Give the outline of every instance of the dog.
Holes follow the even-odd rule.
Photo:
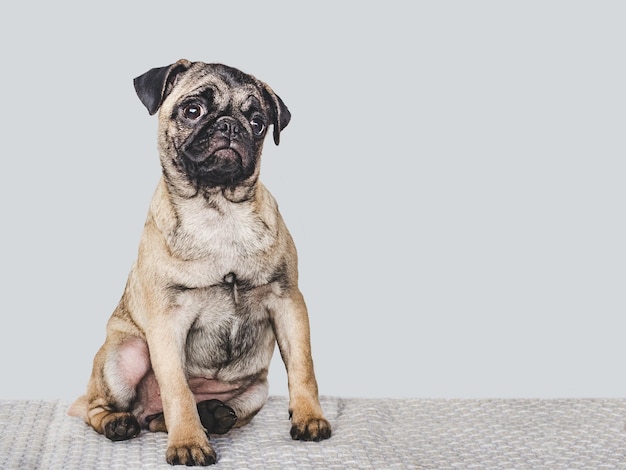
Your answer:
[[[151,116],[158,112],[158,145],[162,174],[152,199],[134,263],[120,301],[107,324],[105,342],[96,354],[87,390],[69,409],[69,414],[78,417],[113,441],[135,438],[143,430],[168,432],[166,459],[169,464],[200,466],[214,464],[217,458],[207,435],[224,433],[249,422],[268,400],[267,372],[276,342],[287,370],[292,439],[319,441],[331,437],[331,427],[320,406],[311,352],[308,312],[298,285],[297,251],[272,195],[258,179],[263,142],[271,125],[275,145],[292,117],[284,102],[269,86],[250,75],[229,66],[182,60],[168,66],[155,68],[134,79],[135,92]]]

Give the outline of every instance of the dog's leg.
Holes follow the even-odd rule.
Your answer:
[[[185,356],[184,345],[189,325],[183,325],[187,322],[170,322],[164,320],[160,322],[154,322],[159,326],[146,332],[150,349],[150,356],[153,369],[160,388],[165,422],[168,434],[168,445],[166,456],[168,463],[175,465],[209,465],[215,463],[217,455],[209,443],[208,437],[201,423],[196,406],[195,398],[188,385],[184,367]],[[171,311],[169,315],[177,315]]]
[[[310,342],[310,332],[307,309],[302,295],[297,288],[292,288],[290,295],[279,299],[275,299],[271,307],[274,329],[280,352],[287,370],[290,403],[289,410],[292,422],[291,435],[293,439],[318,441],[329,438],[331,434],[331,427],[328,421],[324,418],[319,401],[317,384],[314,372]]]
[[[137,385],[146,374],[150,367],[148,351],[145,341],[140,338],[119,333],[112,333],[96,355],[93,370],[87,389],[87,393],[76,401],[69,410],[69,414],[81,417],[98,432],[115,441],[129,439],[137,436],[140,431],[139,423],[131,411],[136,395]]]

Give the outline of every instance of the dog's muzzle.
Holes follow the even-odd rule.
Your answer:
[[[183,147],[180,156],[183,170],[190,179],[201,185],[213,186],[234,185],[250,176],[254,171],[255,159],[251,139],[238,121],[230,117],[223,117],[191,137],[191,141]]]

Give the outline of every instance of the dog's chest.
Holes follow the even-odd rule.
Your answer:
[[[276,250],[271,249],[277,244],[276,220],[271,220],[256,213],[247,205],[228,204],[224,207],[216,208],[203,206],[199,207],[190,207],[179,212],[178,223],[171,235],[169,243],[173,254],[177,257],[184,260],[204,261],[206,273],[214,283],[230,273],[235,273],[238,279],[257,285],[264,284],[276,261]]]
[[[186,339],[187,374],[191,377],[209,377],[226,381],[235,381],[247,376],[252,376],[267,368],[273,352],[275,340],[267,308],[267,299],[275,293],[284,268],[276,226],[278,221],[270,214],[258,214],[249,206],[231,204],[216,208],[190,204],[178,213],[178,223],[169,240],[170,248],[175,257],[184,261],[184,282],[177,287],[180,291],[176,297],[176,309],[181,313],[194,319]]]

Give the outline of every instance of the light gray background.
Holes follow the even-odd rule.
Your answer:
[[[95,352],[104,339],[104,326],[121,294],[160,170],[156,152],[156,117],[150,117],[135,95],[131,79],[153,67],[166,65],[182,57],[234,65],[270,83],[294,114],[277,147],[267,140],[261,177],[276,197],[300,252],[301,286],[310,310],[314,357],[321,394],[350,397],[626,397],[625,342],[626,221],[624,216],[626,163],[626,8],[622,2],[396,2],[206,2],[4,2],[0,12],[0,42],[2,49],[2,181],[0,185],[1,243],[0,398],[73,398],[84,391]],[[286,379],[278,353],[271,368],[271,394],[286,394]]]

